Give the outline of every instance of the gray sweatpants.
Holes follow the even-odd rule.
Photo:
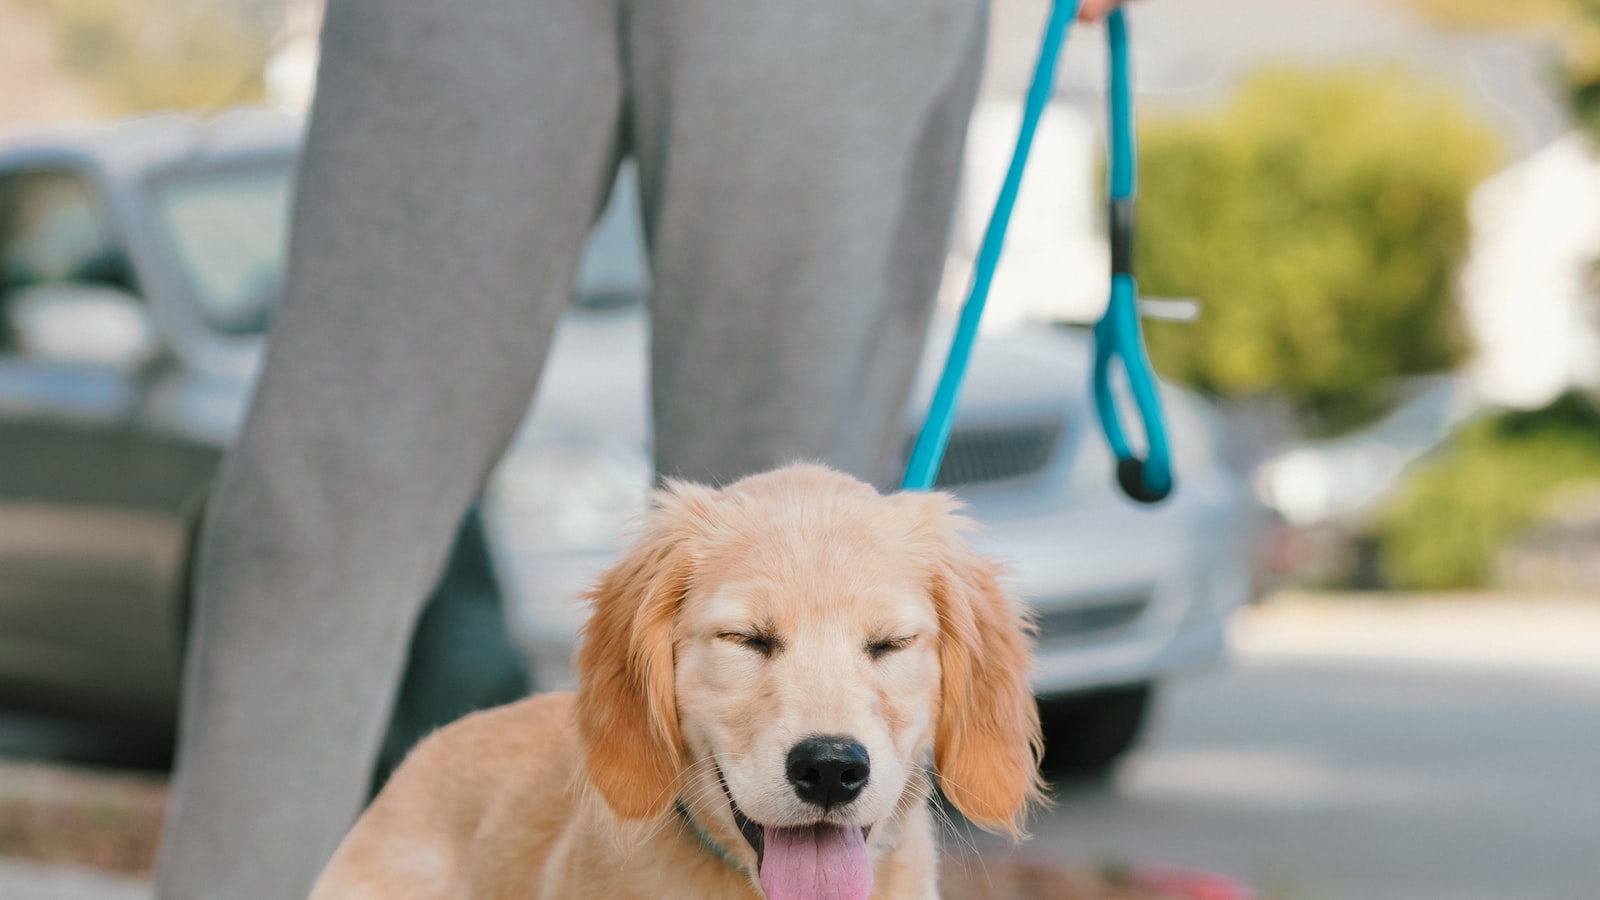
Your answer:
[[[417,610],[439,572],[457,523],[525,412],[584,242],[623,155],[637,158],[654,281],[652,347],[655,460],[660,473],[719,483],[797,458],[819,459],[880,482],[889,472],[944,256],[965,128],[979,77],[986,21],[985,0],[331,0],[324,30],[324,60],[298,187],[285,303],[277,317],[262,379],[238,447],[225,466],[203,534],[177,778],[156,882],[163,900],[300,899],[358,810]]]

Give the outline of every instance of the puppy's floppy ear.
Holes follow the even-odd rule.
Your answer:
[[[681,764],[680,738],[674,693],[674,658],[671,630],[691,578],[692,562],[688,545],[701,530],[713,490],[683,483],[671,483],[653,496],[656,508],[648,515],[641,536],[622,559],[605,573],[588,595],[594,610],[583,629],[576,665],[578,681],[577,723],[584,746],[589,776],[615,814],[622,819],[640,819],[662,814],[677,797]]]
[[[1021,821],[1029,806],[1042,797],[1038,765],[1042,744],[1038,712],[1029,681],[1032,628],[1021,605],[1000,585],[1000,565],[972,549],[963,535],[973,524],[954,513],[960,504],[946,494],[906,495],[923,506],[925,532],[934,542],[932,593],[940,623],[941,701],[935,736],[935,761],[943,793],[969,820],[985,828],[1021,835]]]

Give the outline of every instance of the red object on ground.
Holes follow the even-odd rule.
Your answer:
[[[1137,866],[1130,872],[1132,880],[1140,886],[1186,900],[1257,900],[1257,896],[1253,890],[1235,881],[1216,874],[1161,866]]]

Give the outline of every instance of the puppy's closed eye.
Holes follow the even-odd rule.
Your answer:
[[[756,652],[762,656],[770,658],[783,649],[783,641],[773,633],[766,631],[729,631],[718,634],[718,639],[736,644]]]
[[[866,645],[866,651],[875,660],[880,659],[910,646],[915,642],[917,636],[913,634],[890,637],[874,638],[868,641]]]

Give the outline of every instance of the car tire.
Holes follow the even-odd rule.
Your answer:
[[[1136,746],[1143,735],[1153,707],[1157,691],[1154,683],[1138,683],[1078,694],[1065,695],[1038,699],[1045,747],[1040,769],[1048,779],[1094,780],[1109,777],[1120,760]]]

